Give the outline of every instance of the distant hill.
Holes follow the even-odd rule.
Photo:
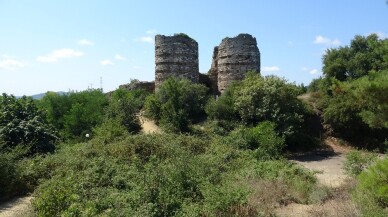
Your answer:
[[[42,93],[29,96],[32,97],[34,99],[41,99],[42,98],[46,95],[47,91],[46,93]],[[55,93],[62,95],[63,95],[67,93],[68,92],[66,92],[60,91]]]

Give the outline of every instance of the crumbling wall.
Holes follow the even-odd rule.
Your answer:
[[[153,93],[155,88],[155,84],[154,82],[140,81],[134,81],[136,82],[127,83],[129,84],[124,84],[119,86],[119,89],[125,89],[130,91],[135,90],[144,90],[148,92]]]
[[[217,80],[218,90],[222,93],[232,81],[240,80],[244,79],[245,72],[252,70],[260,73],[260,54],[259,50],[257,46],[256,38],[255,38],[248,34],[240,34],[233,38],[227,38],[223,39],[220,45],[213,50],[218,54],[213,56],[212,73],[214,69],[214,74],[217,74]]]
[[[198,53],[198,43],[193,39],[184,34],[175,34],[177,35],[171,36],[156,35],[155,38],[155,89],[157,90],[160,84],[165,80],[170,77],[186,78],[194,82],[198,82],[199,76]]]

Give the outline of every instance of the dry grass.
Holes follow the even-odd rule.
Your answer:
[[[266,180],[255,180],[250,183],[250,188],[251,186],[252,191],[251,195],[249,199],[249,203],[251,207],[256,207],[257,211],[258,209],[262,215],[267,216],[271,216],[275,214],[275,209],[281,206],[285,206],[295,201],[291,195],[290,195],[288,187],[283,181],[277,180],[270,181]]]
[[[312,217],[356,217],[361,216],[361,211],[357,206],[352,200],[350,192],[355,188],[356,184],[356,180],[352,178],[348,178],[345,183],[341,186],[337,188],[333,189],[330,199],[323,203],[314,205],[308,212]]]

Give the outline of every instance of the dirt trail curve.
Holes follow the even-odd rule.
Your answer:
[[[32,197],[28,196],[26,197],[17,198],[2,204],[0,204],[0,217],[29,217],[34,216],[33,211],[31,204],[31,202]]]
[[[155,122],[151,120],[146,118],[141,114],[137,116],[138,117],[140,121],[142,129],[142,132],[146,134],[155,133],[161,133],[162,131],[155,123]]]
[[[343,164],[345,160],[345,155],[352,149],[342,146],[340,146],[335,138],[330,137],[325,140],[325,144],[328,146],[328,150],[312,152],[291,158],[290,160],[316,172],[316,177],[321,184],[332,188],[338,189],[345,185],[348,180],[343,169]],[[355,210],[354,205],[349,199],[338,201],[330,200],[322,204],[317,204],[309,205],[292,203],[285,207],[280,208],[276,211],[277,215],[287,217],[310,217],[312,211],[318,212],[321,210],[325,210],[326,214],[330,214],[324,216],[343,216],[335,212],[350,207]]]

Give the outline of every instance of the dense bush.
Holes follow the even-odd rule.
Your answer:
[[[123,89],[119,89],[113,92],[113,93],[106,111],[106,115],[107,121],[114,120],[118,122],[126,128],[129,133],[134,133],[139,132],[141,128],[139,120],[136,113],[139,113],[147,94],[144,90],[136,90],[130,91]]]
[[[68,139],[78,141],[82,139],[86,133],[90,133],[92,129],[103,121],[105,108],[108,104],[108,99],[100,89],[90,89],[80,92],[72,92],[62,95],[51,93],[46,94],[39,103],[42,109],[46,110],[48,114],[47,120],[55,126],[59,131],[63,139]]]
[[[216,100],[210,100],[206,107],[206,111],[210,119],[232,122],[240,122],[247,126],[254,126],[259,123],[265,121],[269,121],[275,124],[277,133],[285,137],[285,141],[288,149],[298,150],[299,147],[314,146],[314,141],[307,131],[309,127],[305,125],[305,120],[308,116],[308,111],[301,101],[296,97],[303,92],[302,88],[294,84],[289,83],[285,80],[275,76],[271,76],[263,77],[258,74],[250,71],[242,82],[235,84],[228,88],[227,91]]]
[[[229,143],[239,148],[246,149],[254,150],[257,159],[262,160],[279,159],[282,155],[282,151],[284,147],[284,137],[278,136],[275,130],[275,124],[270,122],[263,122],[252,128],[247,128],[243,127],[231,132],[227,139]]]
[[[387,211],[388,204],[388,158],[378,161],[377,162],[359,175],[358,180],[359,182],[355,190],[354,195],[357,202],[359,203],[364,216],[388,216],[388,209]]]
[[[25,188],[23,184],[23,183],[20,182],[19,178],[20,174],[18,172],[18,160],[20,157],[17,150],[16,152],[15,150],[11,152],[6,152],[0,151],[0,202],[18,194],[24,193]]]
[[[19,145],[24,146],[28,148],[28,154],[40,153],[45,152],[49,152],[54,150],[57,139],[56,133],[50,125],[49,125],[45,119],[45,114],[38,109],[33,99],[24,96],[18,99],[16,97],[3,94],[0,103],[1,104],[0,111],[0,140],[2,140],[4,144],[1,148],[9,148],[11,149]]]
[[[163,128],[167,131],[176,132],[188,131],[188,124],[204,115],[204,109],[207,99],[207,89],[204,85],[196,84],[184,79],[169,78],[161,85],[155,94],[148,97],[145,104],[146,114],[149,117],[160,123]]]
[[[358,35],[352,40],[350,46],[346,46],[338,48],[329,49],[323,57],[323,72],[326,76],[335,78],[341,81],[356,79],[368,75],[372,71],[388,70],[388,65],[387,61],[388,55],[388,39],[379,39],[377,34],[372,34],[366,37]]]
[[[346,159],[344,163],[344,169],[347,174],[355,177],[356,176],[358,175],[370,165],[377,160],[377,155],[372,153],[365,152],[359,151],[351,151],[346,155]]]
[[[54,157],[47,158],[42,162],[50,168],[49,179],[39,186],[33,203],[39,215],[46,216],[69,215],[79,215],[94,216],[99,215],[122,216],[254,216],[260,212],[255,204],[250,204],[248,199],[251,195],[251,181],[264,179],[279,180],[285,180],[286,186],[286,194],[291,194],[293,199],[306,202],[313,188],[304,190],[295,184],[313,186],[315,181],[312,175],[296,166],[285,162],[281,163],[277,161],[270,163],[256,160],[254,151],[238,149],[234,146],[225,144],[221,138],[217,136],[205,140],[199,137],[170,134],[161,135],[146,135],[124,136],[112,143],[108,143],[96,137],[86,144],[67,145],[61,147]],[[266,168],[277,168],[278,173],[273,172],[269,175]],[[41,175],[47,177],[47,173]]]
[[[326,124],[329,124],[334,134],[349,141],[353,144],[359,146],[372,149],[378,148],[382,151],[387,148],[384,144],[387,139],[388,131],[388,100],[386,92],[388,91],[388,39],[380,39],[374,34],[367,37],[357,36],[351,41],[351,45],[334,49],[330,49],[323,57],[323,67],[324,77],[313,82],[310,89],[318,99],[317,104],[319,108],[323,111],[323,117]]]

